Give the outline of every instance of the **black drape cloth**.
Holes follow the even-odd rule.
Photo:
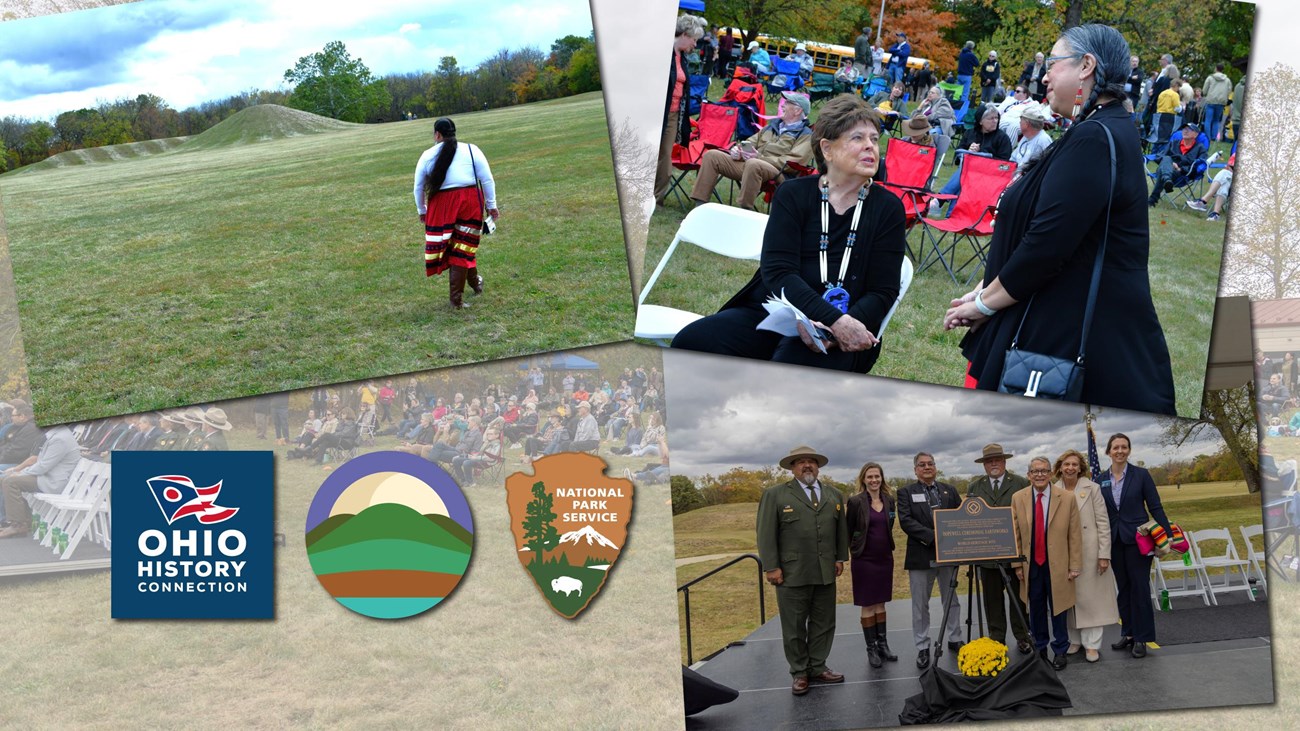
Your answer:
[[[740,692],[716,682],[683,665],[682,670],[685,707],[685,715],[689,716],[703,711],[712,706],[728,703],[738,698]]]
[[[1072,707],[1067,691],[1049,662],[1038,654],[1011,665],[995,678],[977,679],[954,674],[932,667],[921,675],[922,693],[908,698],[899,719],[902,725],[933,723],[948,723],[961,721],[1029,718],[1062,715],[1062,709]]]

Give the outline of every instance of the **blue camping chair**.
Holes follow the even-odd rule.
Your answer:
[[[702,102],[707,96],[712,77],[706,74],[700,74],[698,75],[690,75],[688,80],[689,90],[689,114],[694,117],[700,113]]]
[[[1200,198],[1200,187],[1203,183],[1208,169],[1208,162],[1204,158],[1196,161],[1190,171],[1175,174],[1170,181],[1174,188],[1171,192],[1161,192],[1161,199],[1175,209],[1185,207],[1189,201]],[[1158,162],[1163,155],[1147,155],[1148,162]],[[1157,176],[1157,171],[1148,171],[1146,175],[1154,181]]]
[[[766,81],[769,98],[774,97],[785,91],[796,91],[804,86],[804,82],[800,74],[800,64],[796,61],[791,61],[774,57],[772,59],[774,75]]]

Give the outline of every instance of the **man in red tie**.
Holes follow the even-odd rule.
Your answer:
[[[1079,576],[1082,566],[1082,530],[1076,501],[1068,491],[1050,484],[1052,471],[1051,461],[1039,455],[1030,461],[1028,473],[1030,485],[1014,494],[1012,501],[1018,545],[1029,557],[1027,570],[1021,565],[1015,569],[1017,579],[1021,580],[1021,596],[1029,608],[1029,623],[1034,645],[1045,659],[1049,641],[1049,624],[1053,654],[1052,665],[1058,671],[1066,667],[1069,644],[1066,612],[1075,604],[1074,579]]]

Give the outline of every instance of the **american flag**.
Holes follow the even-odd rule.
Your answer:
[[[146,480],[169,525],[188,515],[194,515],[200,523],[209,524],[222,522],[234,516],[240,508],[227,508],[215,504],[222,486],[222,481],[208,487],[197,487],[188,476],[171,475],[154,477]]]
[[[1089,468],[1095,481],[1101,473],[1101,472],[1093,426],[1094,415],[1088,410],[1085,415],[1085,420],[1088,438],[1088,454]]]

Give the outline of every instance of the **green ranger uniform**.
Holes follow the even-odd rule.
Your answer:
[[[999,642],[1006,643],[1007,608],[1003,598],[1004,594],[1021,607],[1021,613],[1011,611],[1011,629],[1016,640],[1028,642],[1030,637],[1029,631],[1022,617],[1024,606],[1020,599],[1020,589],[1019,582],[1012,572],[1008,571],[1010,586],[1005,588],[1000,572],[996,569],[980,567],[979,571],[984,611],[988,619],[988,636]],[[969,484],[967,496],[981,498],[991,507],[1011,507],[1012,494],[1030,485],[1026,478],[1007,472],[1002,475],[997,491],[993,490],[991,478],[987,475],[981,475]]]
[[[781,568],[783,583],[775,587],[781,623],[784,649],[792,676],[816,677],[827,670],[826,661],[833,641],[835,625],[835,563],[848,561],[848,533],[844,496],[836,489],[818,482],[820,499],[814,508],[807,489],[796,480],[765,489],[760,501],[757,516],[757,545],[764,572]]]

